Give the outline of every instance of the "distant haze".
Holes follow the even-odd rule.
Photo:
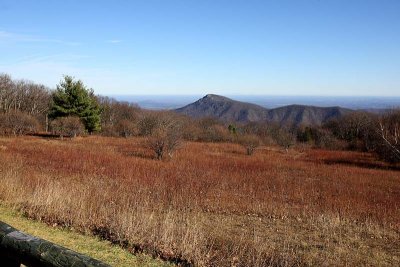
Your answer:
[[[387,109],[400,107],[400,97],[360,97],[338,96],[333,97],[323,96],[279,96],[257,95],[226,95],[226,96],[235,100],[253,103],[268,108],[275,108],[293,104],[306,105],[325,107],[338,106],[351,109]],[[121,101],[126,101],[138,104],[140,107],[148,109],[173,109],[182,107],[195,101],[204,96],[202,95],[110,95],[114,98]]]

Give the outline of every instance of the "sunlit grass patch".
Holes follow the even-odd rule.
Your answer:
[[[111,244],[109,241],[101,240],[96,237],[84,235],[69,229],[58,227],[53,227],[41,222],[23,217],[22,214],[4,206],[5,205],[0,205],[0,220],[8,224],[21,231],[31,235],[36,236],[75,251],[89,256],[109,264],[112,266],[124,266],[128,267],[137,266],[171,266],[171,265],[143,254],[133,255],[119,246]]]

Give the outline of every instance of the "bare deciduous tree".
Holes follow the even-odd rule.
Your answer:
[[[6,113],[17,110],[33,116],[38,120],[44,129],[46,122],[46,115],[48,111],[51,97],[50,96],[50,92],[45,86],[28,81],[22,80],[12,80],[10,76],[5,74],[0,74],[0,112]]]
[[[113,98],[98,96],[98,101],[102,111],[101,117],[101,121],[102,129],[105,130],[108,134],[115,135],[126,135],[120,132],[122,126],[118,124],[126,125],[129,120],[130,125],[131,124],[137,125],[139,119],[139,115],[141,111],[139,107],[135,104],[127,102],[121,102],[114,99]]]
[[[147,140],[147,146],[152,150],[153,150],[158,160],[162,160],[166,154],[171,158],[176,149],[180,146],[182,141],[181,132],[181,126],[180,121],[176,119],[174,115],[165,113],[160,116],[157,120],[156,124]]]
[[[38,114],[42,114],[46,113],[49,107],[50,96],[50,92],[45,86],[28,81],[22,80],[18,80],[16,81],[12,80],[10,76],[3,73],[0,77],[0,111],[7,112],[11,110],[19,110],[27,113],[34,116]]]
[[[377,146],[377,153],[384,159],[391,162],[400,162],[400,110],[396,110],[387,113],[380,118],[378,122],[378,131],[380,139],[382,144],[379,146]]]
[[[73,138],[84,133],[84,126],[79,117],[73,116],[70,116],[66,117],[61,117],[56,119],[52,121],[51,126],[53,133],[59,135],[62,140],[64,136],[68,136],[72,138]]]

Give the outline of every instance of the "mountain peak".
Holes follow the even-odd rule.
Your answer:
[[[206,95],[202,98],[203,100],[220,101],[227,101],[228,99],[228,101],[232,100],[228,98],[220,95],[212,94],[208,94]]]
[[[207,94],[202,98],[195,102],[175,110],[177,112],[196,118],[213,117],[225,122],[274,122],[283,125],[298,125],[302,124],[307,125],[319,125],[333,118],[337,118],[351,111],[350,110],[334,107],[322,107],[298,105],[291,105],[268,110],[268,109],[254,104],[238,101],[222,96],[214,94]]]
[[[205,117],[214,117],[219,119],[223,121],[232,122],[264,121],[266,118],[267,109],[260,106],[254,104],[237,101],[223,96],[212,94],[207,94],[207,95],[195,102],[184,107],[175,110],[179,113],[185,114],[189,116],[198,118]]]

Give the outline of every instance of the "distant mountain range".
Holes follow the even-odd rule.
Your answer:
[[[319,125],[331,119],[338,118],[353,111],[354,110],[338,107],[321,107],[302,105],[290,105],[272,109],[268,109],[258,105],[234,100],[226,97],[212,94],[209,94],[195,102],[181,108],[175,109],[176,112],[187,115],[194,118],[213,117],[225,122],[242,122],[240,123],[267,121],[268,122],[275,122],[284,125],[294,124],[298,125],[302,124],[307,125]]]
[[[272,109],[294,104],[309,106],[327,107],[338,106],[345,108],[356,110],[367,110],[373,112],[400,107],[400,97],[396,96],[391,97],[383,96],[299,96],[294,95],[290,96],[267,95],[227,95],[229,98],[244,102],[256,104],[265,108]],[[204,95],[176,95],[172,94],[148,95],[134,95],[110,95],[108,96],[120,101],[125,101],[134,103],[145,109],[160,110],[170,110],[179,108],[194,102]]]

